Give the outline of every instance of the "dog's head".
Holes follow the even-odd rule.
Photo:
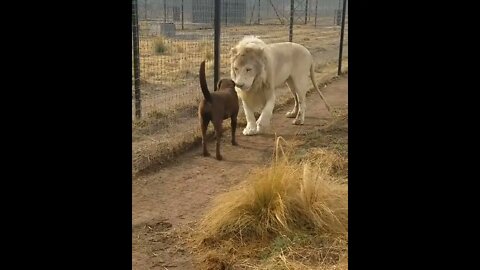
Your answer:
[[[227,89],[233,89],[234,91],[235,86],[235,82],[233,80],[229,79],[221,79],[218,83],[217,88],[218,90]]]

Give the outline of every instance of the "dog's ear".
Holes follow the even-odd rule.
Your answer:
[[[235,82],[233,80],[229,79],[222,79],[218,82],[217,86],[217,90],[221,89],[221,85],[222,87],[223,83],[226,83],[227,84],[227,88],[230,84],[229,84],[230,82],[233,86],[234,88],[235,86]]]
[[[217,90],[220,90],[224,81],[226,80],[224,79],[220,79],[222,80],[218,81]]]

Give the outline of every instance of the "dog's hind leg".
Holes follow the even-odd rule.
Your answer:
[[[286,113],[286,117],[289,118],[295,118],[298,113],[299,108],[298,103],[297,89],[294,86],[293,81],[290,77],[286,82],[294,97],[295,104],[293,110]]]
[[[220,146],[222,134],[222,119],[220,118],[215,118],[211,120],[214,126],[216,137],[216,159],[218,160],[222,160],[222,157],[220,153]]]
[[[237,123],[237,116],[236,114],[231,116],[231,127],[232,139],[231,141],[232,145],[238,145],[238,143],[236,141],[235,135]]]
[[[203,156],[210,156],[210,154],[208,152],[206,144],[206,133],[208,125],[210,121],[211,120],[207,119],[200,117],[201,130],[202,134],[202,142],[203,152]]]

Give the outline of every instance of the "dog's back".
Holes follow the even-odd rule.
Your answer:
[[[201,88],[204,98],[199,107],[199,114],[202,114],[211,119],[213,118],[213,113],[215,113],[222,117],[222,121],[223,120],[233,115],[237,115],[239,109],[238,98],[237,94],[235,90],[235,84],[233,80],[227,79],[223,79],[219,81],[218,86],[218,91],[211,93],[208,89],[205,73],[205,60],[201,64],[200,69],[199,76]]]
[[[219,110],[219,113],[223,114],[223,119],[227,119],[229,117],[233,115],[237,115],[239,108],[238,97],[236,92],[234,88],[235,86],[232,80],[222,79],[219,83],[218,87],[218,91],[211,93],[212,103],[216,104],[215,109]]]

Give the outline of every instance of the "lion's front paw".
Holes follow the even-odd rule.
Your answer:
[[[288,118],[292,118],[296,117],[297,113],[295,110],[293,110],[288,112],[284,115]]]
[[[291,122],[295,125],[303,125],[304,124],[304,120],[298,118],[292,121],[294,122]]]
[[[266,133],[268,129],[268,126],[262,125],[257,125],[257,133],[260,134]]]
[[[246,136],[250,135],[254,135],[258,133],[257,130],[256,126],[250,126],[246,125],[248,126],[243,130],[243,135],[247,135]]]

